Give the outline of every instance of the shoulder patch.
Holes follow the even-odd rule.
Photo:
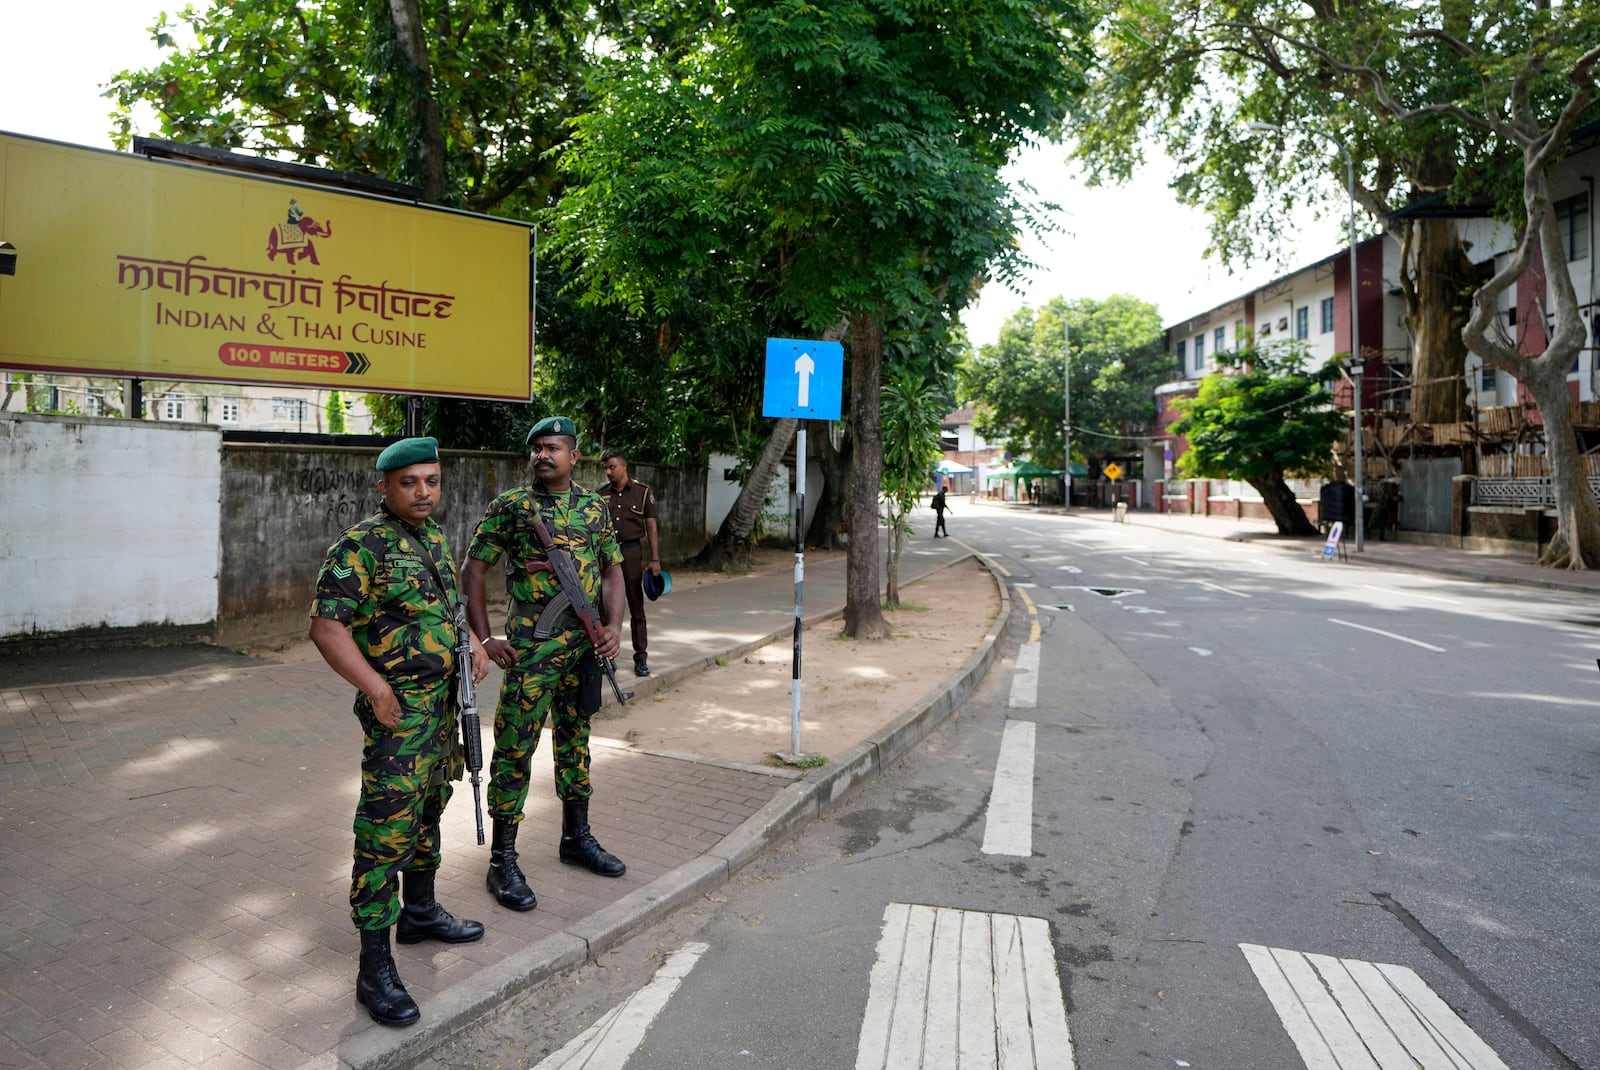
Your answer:
[[[345,565],[335,564],[330,566],[329,572],[335,577],[342,580],[350,577],[353,573],[353,569]]]

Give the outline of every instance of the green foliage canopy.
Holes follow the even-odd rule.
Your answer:
[[[1217,354],[1217,369],[1202,379],[1197,396],[1175,403],[1183,415],[1170,429],[1188,440],[1188,449],[1178,461],[1186,477],[1239,479],[1255,485],[1281,481],[1287,476],[1320,474],[1327,469],[1333,443],[1343,430],[1344,418],[1334,407],[1331,385],[1339,374],[1339,362],[1330,361],[1320,367],[1311,367],[1305,350],[1287,344]]]
[[[981,405],[976,429],[988,439],[1003,438],[1011,452],[1032,457],[1050,467],[1061,467],[1066,384],[1063,363],[1070,351],[1073,449],[1079,457],[1119,445],[1125,435],[1139,430],[1156,416],[1153,388],[1178,376],[1177,361],[1163,350],[1159,312],[1153,305],[1127,295],[1113,295],[1103,300],[1054,298],[1038,311],[1024,307],[1004,323],[996,344],[982,346],[960,366],[960,395]]]
[[[161,137],[419,184],[415,126],[387,0],[332,0],[311,4],[261,0],[189,5],[175,17],[163,12],[151,32],[157,44],[171,53],[153,68],[119,72],[105,94],[115,103],[113,141],[125,149],[133,136],[135,107],[142,102],[157,108]],[[443,117],[449,186],[446,202],[475,210],[516,216],[546,203],[553,189],[554,167],[545,155],[561,138],[582,73],[579,43],[588,29],[588,5],[509,3],[499,0],[419,0],[420,13],[430,53],[433,92]]]

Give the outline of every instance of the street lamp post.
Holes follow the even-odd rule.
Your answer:
[[[1334,145],[1342,155],[1346,164],[1349,205],[1349,298],[1350,302],[1354,437],[1355,550],[1364,552],[1364,524],[1365,516],[1362,401],[1364,368],[1360,339],[1357,260],[1358,242],[1356,216],[1355,181],[1352,155],[1341,141],[1327,132],[1311,127],[1287,128],[1264,122],[1252,122],[1249,128],[1255,132],[1301,132],[1320,137]]]
[[[1070,509],[1071,472],[1070,461],[1070,328],[1063,311],[1064,365],[1064,409],[1063,432],[1064,436],[1063,459],[1063,483],[1064,499],[1062,504],[1064,509]]]

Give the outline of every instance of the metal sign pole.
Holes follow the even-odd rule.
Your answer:
[[[805,489],[807,458],[805,425],[808,420],[836,420],[840,418],[843,370],[843,347],[839,342],[768,338],[766,354],[766,368],[762,412],[763,416],[796,418],[795,547],[795,606],[792,675],[791,754],[776,756],[787,762],[801,764],[800,733],[802,656]]]
[[[806,451],[806,429],[802,420],[796,434],[796,508],[794,525],[795,539],[795,586],[792,679],[791,755],[800,755],[803,596]]]

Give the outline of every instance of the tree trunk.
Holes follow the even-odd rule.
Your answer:
[[[905,522],[904,518],[890,509],[888,513],[889,522],[889,549],[886,573],[886,591],[883,604],[890,609],[899,609],[901,605],[899,589],[899,566],[904,540],[903,526]]]
[[[865,313],[850,318],[851,392],[850,420],[853,444],[853,463],[848,492],[849,535],[843,635],[860,639],[881,639],[889,636],[880,601],[878,541],[878,506],[882,473],[881,398],[883,347],[883,322],[877,313]]]
[[[815,448],[811,450],[812,456],[819,461],[824,481],[816,496],[816,505],[805,541],[808,546],[825,549],[837,549],[842,544],[839,536],[845,526],[845,488],[847,484],[851,452],[849,436],[845,434],[842,448],[835,450],[828,430],[815,435]],[[808,435],[808,444],[814,436]]]
[[[1544,152],[1562,143],[1573,116],[1564,112],[1563,129],[1553,130],[1545,140],[1529,140],[1524,146],[1524,200],[1527,222],[1513,256],[1473,293],[1473,312],[1463,333],[1465,344],[1496,367],[1513,375],[1531,393],[1541,415],[1558,522],[1557,531],[1539,559],[1539,564],[1582,571],[1600,566],[1600,506],[1588,484],[1586,463],[1580,454],[1571,418],[1567,376],[1573,360],[1586,342],[1589,328],[1582,321],[1549,191]],[[1554,319],[1542,353],[1536,359],[1522,352],[1518,340],[1511,337],[1498,317],[1498,297],[1514,284],[1522,286],[1535,256],[1542,262],[1545,285],[1533,287],[1532,301],[1519,297],[1540,318],[1548,307]],[[1531,329],[1525,318],[1522,330]]]
[[[722,567],[738,550],[748,551],[756,520],[765,502],[771,482],[795,435],[799,422],[796,418],[783,418],[776,421],[762,454],[743,482],[738,499],[723,521],[715,537],[697,557],[697,561],[709,567]]]
[[[1566,371],[1570,364],[1570,356],[1553,356],[1548,352],[1537,363],[1537,371],[1524,382],[1538,406],[1543,424],[1558,521],[1557,530],[1538,561],[1541,565],[1578,570],[1600,567],[1600,505],[1589,485],[1585,459],[1581,456],[1571,419]]]
[[[1274,520],[1279,534],[1294,536],[1314,536],[1320,533],[1310,522],[1303,509],[1281,475],[1249,481],[1250,485],[1260,493],[1264,503]]]
[[[1406,300],[1406,321],[1414,339],[1413,368],[1412,419],[1418,423],[1454,423],[1467,419],[1467,396],[1464,374],[1467,349],[1461,335],[1468,318],[1471,293],[1477,284],[1475,270],[1462,245],[1454,219],[1421,219],[1410,222],[1408,278],[1403,290]]]
[[[419,0],[389,0],[388,7],[394,26],[397,45],[406,65],[405,80],[409,90],[411,107],[416,125],[417,165],[425,201],[442,204],[448,191],[445,148],[440,107],[435,96],[425,35],[422,27]]]

